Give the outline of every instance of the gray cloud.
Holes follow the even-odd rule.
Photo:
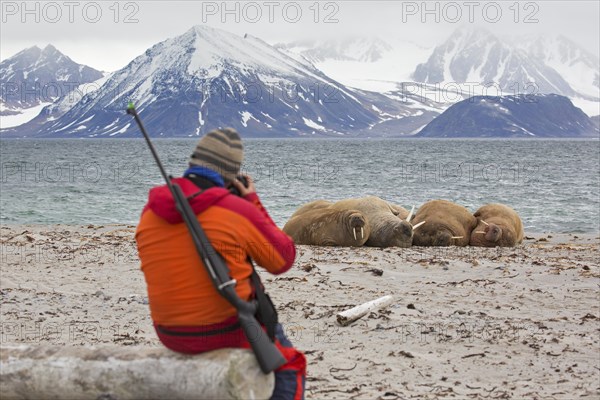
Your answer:
[[[26,47],[51,43],[75,60],[103,70],[116,70],[157,42],[181,34],[194,25],[203,24],[227,30],[240,35],[248,33],[273,43],[310,38],[324,38],[348,35],[378,36],[392,43],[404,40],[431,47],[441,42],[454,30],[460,26],[477,25],[499,35],[544,35],[563,34],[598,57],[600,50],[599,2],[595,1],[427,1],[322,1],[318,2],[262,1],[227,2],[159,1],[102,2],[98,1],[40,2],[1,1],[0,56],[3,60]]]

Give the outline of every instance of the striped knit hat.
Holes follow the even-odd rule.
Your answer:
[[[243,146],[239,135],[233,128],[225,128],[211,131],[204,136],[198,143],[190,159],[189,164],[190,167],[199,166],[205,167],[217,172],[227,181],[233,181],[239,173],[243,157]]]

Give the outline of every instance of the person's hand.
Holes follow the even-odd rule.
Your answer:
[[[238,190],[242,198],[250,194],[255,193],[256,193],[256,190],[254,182],[252,178],[248,175],[243,175],[246,179],[248,183],[248,187],[245,187],[242,182],[237,179],[235,179],[232,183],[234,187]]]

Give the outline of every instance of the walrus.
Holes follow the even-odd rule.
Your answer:
[[[403,213],[409,218],[409,212],[399,206],[395,206],[380,198],[373,196],[369,196],[361,198],[346,199],[337,202],[330,206],[332,209],[343,210],[358,210],[365,216],[370,227],[370,233],[364,245],[375,247],[410,247],[412,243],[413,232],[414,228],[406,219],[402,219],[398,216]]]
[[[420,246],[467,246],[470,241],[471,233],[477,224],[477,219],[464,207],[445,200],[433,200],[426,203],[419,208],[412,222],[416,225],[422,222],[426,222],[423,227],[414,234],[413,241],[413,245]]]
[[[368,238],[370,233],[370,227],[364,215],[357,210],[338,210],[325,205],[323,201],[309,203],[297,210],[284,226],[283,231],[291,237],[296,244],[310,245],[331,246],[359,247],[364,245]]]
[[[491,203],[483,206],[476,211],[473,216],[477,218],[478,224],[470,236],[470,245],[474,246],[489,247],[493,247],[497,246],[504,247],[512,247],[522,243],[524,235],[523,224],[518,214],[511,208],[503,204]]]
[[[333,203],[329,201],[325,200],[317,200],[305,204],[299,208],[294,212],[290,218],[290,219],[314,209],[326,208],[332,205]]]
[[[414,206],[411,212],[410,212],[403,207],[395,204],[389,203],[389,205],[394,215],[403,220],[409,221],[410,223],[409,218],[413,216],[412,215],[414,211]]]

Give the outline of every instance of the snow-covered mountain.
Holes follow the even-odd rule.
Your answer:
[[[247,35],[242,37],[220,30],[197,25],[180,36],[162,42],[153,46],[122,69],[111,74],[99,89],[87,94],[63,114],[59,106],[49,107],[30,123],[2,133],[23,136],[29,135],[55,137],[76,136],[94,137],[103,136],[138,137],[140,133],[130,117],[124,114],[128,101],[134,101],[150,133],[155,136],[183,137],[200,135],[217,127],[230,126],[236,128],[245,136],[345,135],[370,130],[375,136],[378,132],[376,125],[384,123],[389,134],[402,134],[414,130],[416,121],[404,120],[400,117],[416,115],[422,126],[439,113],[416,104],[393,100],[383,95],[350,89],[330,78],[303,59],[290,57],[259,39]]]
[[[520,40],[516,42],[517,46],[526,51],[534,59],[539,60],[559,73],[567,82],[572,89],[579,95],[585,98],[592,99],[596,99],[600,98],[600,62],[598,58],[585,50],[564,36],[560,35],[555,37],[541,36],[528,41]]]
[[[532,57],[524,50],[512,47],[485,29],[475,29],[463,28],[456,31],[441,45],[436,47],[426,63],[420,64],[416,67],[413,77],[417,82],[434,83],[455,82],[462,83],[467,82],[481,85],[494,84],[507,93],[517,93],[524,92],[557,93],[567,95],[575,95],[574,91],[560,74],[545,64],[543,60]],[[535,83],[536,89],[530,86],[531,81]]]
[[[431,50],[417,45],[407,40],[385,40],[375,37],[348,37],[348,38],[299,41],[283,44],[276,44],[277,48],[291,55],[297,55],[311,62],[320,70],[329,76],[345,85],[365,90],[381,92],[397,90],[400,82],[409,81],[416,65],[427,60]]]
[[[420,93],[437,102],[437,107],[441,109],[470,96],[477,95],[556,93],[567,96],[590,116],[600,114],[599,62],[598,57],[594,56],[563,36],[498,37],[482,28],[463,27],[458,29],[446,40],[434,49],[428,49],[412,43],[409,38],[388,38],[384,41],[377,38],[326,39],[278,44],[279,48],[309,60],[323,72],[348,86],[388,94],[396,93],[409,82],[414,82],[413,89],[420,85]]]
[[[554,94],[542,94],[530,95],[522,94],[505,96],[475,96],[460,102],[452,106],[432,121],[415,136],[420,137],[442,137],[446,138],[473,137],[517,138],[548,137],[593,137],[598,138],[600,132],[594,121],[572,103],[567,97]]]
[[[438,115],[456,103],[479,93],[471,86],[492,83],[502,88],[504,95],[523,92],[531,95],[549,92],[567,94],[577,107],[582,102],[591,107],[583,110],[590,115],[599,115],[600,96],[593,97],[598,84],[598,59],[564,38],[539,38],[514,42],[499,38],[483,30],[459,29],[444,43],[431,52],[407,42],[396,42],[392,45],[375,38],[302,42],[273,46],[249,35],[242,37],[218,29],[196,26],[179,36],[154,45],[122,69],[83,85],[43,109],[36,118],[23,125],[2,130],[2,135],[54,137],[140,137],[137,128],[124,112],[128,101],[134,101],[152,135],[168,137],[198,136],[215,127],[233,126],[245,136],[272,137],[313,135],[374,136],[403,136],[419,132]],[[45,63],[27,55],[20,64],[3,62],[15,77],[30,77],[35,66],[56,64],[68,58],[49,47],[39,52],[47,52]],[[442,87],[437,83],[466,83],[470,85]],[[479,113],[494,119],[503,114]],[[72,75],[67,76],[70,89],[74,87]],[[419,59],[426,61],[413,68]],[[20,55],[32,53],[29,48]],[[534,80],[536,87],[528,86]],[[414,82],[408,80],[412,73]]]
[[[332,60],[357,61],[366,62],[375,62],[383,58],[384,54],[392,50],[392,46],[388,43],[376,37],[364,37],[349,37],[334,39],[308,40],[296,41],[289,43],[275,45],[276,48],[282,49],[303,55],[306,59],[315,64],[325,61]]]
[[[579,106],[584,107],[590,115],[594,115],[600,103],[599,82],[598,74],[600,62],[597,58],[564,37],[551,38],[545,37],[504,39],[497,37],[485,29],[477,28],[462,28],[457,30],[442,44],[435,48],[427,62],[418,65],[412,75],[415,81],[433,84],[466,83],[473,87],[474,94],[501,92],[505,94],[525,93],[529,94],[546,93],[554,93],[570,97]],[[486,91],[485,86],[494,86]]]
[[[43,106],[54,102],[58,99],[65,96],[79,85],[95,81],[103,77],[103,73],[87,66],[78,64],[49,44],[43,50],[36,46],[24,50],[0,63],[0,116],[2,116],[2,127],[14,126],[15,121],[24,122],[40,111]]]

